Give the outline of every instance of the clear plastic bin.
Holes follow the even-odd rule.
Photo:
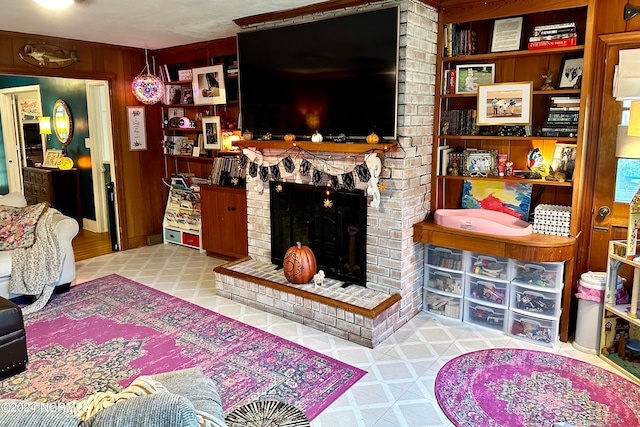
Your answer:
[[[453,270],[464,271],[464,251],[460,250],[432,245],[428,245],[427,250],[427,262],[429,265]]]
[[[508,331],[508,335],[533,343],[553,348],[557,345],[558,337],[559,319],[555,320],[548,320],[535,317],[512,311],[510,315]]]
[[[514,283],[522,285],[528,285],[542,288],[563,289],[563,283],[564,263],[560,262],[540,263],[536,263],[523,261],[513,260],[511,276]]]
[[[508,259],[504,258],[488,256],[476,253],[470,253],[470,260],[467,271],[473,274],[490,278],[495,279],[508,280],[509,276]]]
[[[509,301],[508,297],[509,289],[509,283],[502,281],[495,281],[488,278],[479,278],[470,276],[466,276],[465,293],[466,297],[487,303],[501,305],[506,307]]]
[[[523,286],[513,285],[511,291],[510,308],[541,315],[553,317],[559,316],[561,309],[561,293],[553,292],[546,292],[540,289],[533,289]]]
[[[428,288],[437,290],[458,295],[463,295],[463,288],[464,284],[462,272],[458,273],[451,271],[441,270],[434,267],[427,267],[427,279],[426,283]]]
[[[424,289],[424,302],[423,306],[425,311],[435,314],[456,319],[461,320],[462,316],[462,297],[456,297],[435,292]]]
[[[465,308],[463,319],[463,321],[490,328],[499,331],[504,332],[507,321],[507,309],[494,306],[479,304],[471,300],[465,300],[464,304]]]

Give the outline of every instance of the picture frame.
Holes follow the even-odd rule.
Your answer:
[[[182,95],[180,100],[180,104],[193,104],[193,90],[190,88],[184,88],[182,91]]]
[[[498,154],[497,150],[464,150],[462,154],[462,170],[463,176],[498,176]]]
[[[456,72],[455,93],[477,93],[478,84],[493,84],[495,81],[495,64],[465,64],[463,65],[456,65]]]
[[[575,167],[577,151],[576,144],[560,143],[556,143],[554,147],[554,153],[550,165],[554,172],[561,172],[565,174],[565,178],[567,181],[572,180]]]
[[[185,108],[183,107],[170,107],[168,108],[167,109],[167,118],[170,119],[174,117],[184,117],[185,113]]]
[[[222,150],[221,123],[219,116],[212,116],[208,117],[202,117],[202,123],[204,138],[204,149],[213,150]]]
[[[491,45],[491,53],[513,51],[520,50],[523,29],[524,17],[520,16],[511,18],[497,19],[494,22]]]
[[[46,168],[58,168],[59,163],[62,156],[62,150],[52,149],[48,149],[45,154],[44,160],[43,161],[42,166]]]
[[[196,68],[192,69],[193,73],[193,78],[192,83],[194,104],[199,105],[213,105],[226,103],[226,94],[223,64],[205,67]]]
[[[182,86],[178,85],[167,84],[165,87],[165,93],[162,101],[164,104],[169,105],[180,104],[181,95],[182,91]]]
[[[583,64],[583,57],[563,57],[560,72],[560,77],[558,85],[558,89],[580,88],[581,84]]]
[[[129,145],[130,151],[138,151],[147,149],[145,115],[145,111],[144,107],[127,107],[127,113],[128,125]]]
[[[532,122],[532,116],[533,82],[518,82],[502,83],[478,86],[477,107],[477,125],[530,125]]]

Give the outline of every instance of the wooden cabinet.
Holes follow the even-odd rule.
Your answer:
[[[555,88],[559,87],[561,67],[569,59],[584,56],[586,40],[592,32],[589,5],[589,0],[574,0],[566,2],[544,1],[504,1],[500,8],[487,8],[484,1],[459,2],[453,1],[442,2],[439,49],[437,64],[435,136],[432,167],[432,209],[460,207],[464,182],[512,182],[532,184],[531,213],[537,204],[547,204],[572,206],[571,234],[575,236],[579,230],[579,186],[581,179],[582,133],[586,100],[580,87],[549,90],[539,90],[545,82],[544,74],[553,73],[551,85]],[[515,126],[493,124],[475,127],[475,117],[480,114],[479,105],[490,106],[488,98],[479,104],[478,94],[460,88],[456,90],[455,80],[459,81],[468,68],[494,70],[493,83],[500,84],[532,82],[531,98],[521,101],[530,105],[532,123],[517,130]],[[440,154],[446,147],[459,151],[481,150],[501,154],[511,162],[513,170],[529,172],[529,153],[537,147],[547,165],[552,162],[557,144],[569,144],[575,148],[575,166],[572,179],[563,182],[540,179],[526,179],[525,172],[516,177],[486,176],[482,173],[469,173],[463,176],[466,168],[459,162],[455,162],[458,168],[455,172]],[[527,44],[536,26],[565,23],[576,22],[577,46],[527,50]],[[544,132],[552,104],[560,97],[578,99],[579,111],[577,133],[552,137]],[[496,20],[523,16],[520,50],[492,53],[492,37]],[[454,53],[456,43],[475,46],[462,54],[450,53],[452,41]],[[465,113],[454,112],[468,112],[471,125],[464,129]],[[583,75],[588,72],[588,58],[584,58]],[[526,131],[525,136],[505,136],[501,135],[522,135],[516,131]],[[453,84],[450,78],[452,72],[456,73]]]
[[[219,186],[215,185],[201,185],[201,208],[203,248],[208,252],[216,254],[236,258],[248,256],[247,206],[245,188]]]
[[[23,168],[23,169],[24,193],[28,204],[34,204],[42,202],[48,202],[50,206],[54,207],[64,214],[76,219],[82,227],[82,220],[79,177],[79,172],[77,169],[65,170],[28,167]]]

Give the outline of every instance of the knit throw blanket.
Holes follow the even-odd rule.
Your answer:
[[[11,276],[9,282],[9,293],[40,296],[35,302],[22,309],[24,315],[38,310],[46,305],[61,274],[64,257],[64,253],[60,249],[58,240],[54,231],[53,216],[53,210],[47,209],[38,220],[35,233],[36,235],[34,244],[28,248],[17,248],[12,251],[12,261]]]

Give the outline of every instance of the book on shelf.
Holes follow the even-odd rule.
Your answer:
[[[528,42],[528,50],[534,50],[556,48],[576,46],[577,44],[577,37],[572,37],[570,38],[564,38],[551,40],[547,40],[533,41]]]
[[[239,167],[239,158],[236,154],[235,156],[223,156],[214,158],[210,179],[213,184],[221,185],[244,186],[246,182],[245,170]]]
[[[442,116],[441,135],[474,135],[476,132],[476,120],[477,112],[474,108],[469,110],[446,110],[442,112]]]
[[[573,28],[575,32],[576,25],[575,22],[566,22],[564,23],[548,24],[535,26],[533,32],[534,34],[539,33],[562,29]]]
[[[444,94],[455,94],[456,72],[455,68],[450,70],[445,70],[443,78],[443,83],[442,87],[443,87]]]
[[[561,33],[550,35],[533,36],[529,38],[529,42],[543,41],[554,40],[559,40],[575,38],[577,39],[577,33],[573,32],[568,32],[570,33]]]
[[[169,82],[178,81],[179,79],[179,71],[181,68],[181,64],[165,64],[161,67],[164,69],[164,76],[166,80],[165,81]]]
[[[477,36],[475,30],[467,29],[459,29],[458,24],[445,24],[443,30],[443,56],[445,57],[462,56],[471,55],[476,53]]]

